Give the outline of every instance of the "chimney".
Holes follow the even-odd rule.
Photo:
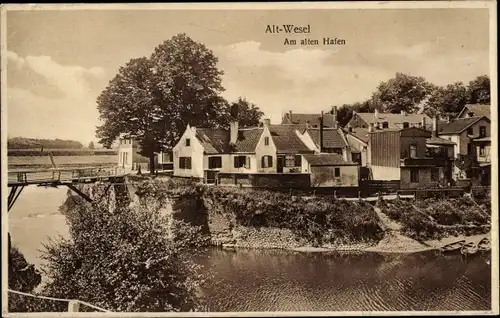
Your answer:
[[[451,116],[452,115],[448,114],[447,113],[446,118],[447,123],[450,123],[451,121]]]
[[[230,124],[230,142],[232,143],[236,143],[238,136],[238,131],[239,125],[237,121],[232,121]]]
[[[375,109],[374,114],[374,116],[377,120],[379,118],[379,114],[378,109]]]
[[[337,106],[333,106],[332,108],[333,122],[333,128],[336,129],[338,128],[337,115]]]
[[[374,132],[374,123],[370,123],[369,126],[369,132]]]
[[[292,110],[289,110],[288,116],[290,121],[290,124],[293,124],[292,119]]]
[[[323,133],[324,127],[323,123],[324,113],[322,110],[320,120],[319,141],[319,147],[320,153],[323,153]]]
[[[406,111],[402,110],[401,109],[401,113],[400,111],[401,115],[406,116]]]
[[[265,127],[269,127],[270,125],[270,120],[269,118],[265,118],[263,121],[263,126]]]
[[[435,116],[433,117],[432,130],[432,136],[433,138],[437,138],[438,124],[438,120],[437,116]]]
[[[306,124],[306,129],[309,129],[309,121],[306,121],[305,126]]]

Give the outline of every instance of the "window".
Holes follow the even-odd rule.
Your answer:
[[[479,148],[479,156],[484,157],[487,155],[486,152],[486,147],[483,145],[482,144]]]
[[[295,165],[296,167],[300,167],[301,165],[301,155],[295,155]]]
[[[266,156],[262,156],[261,160],[261,164],[262,168],[272,168],[273,164],[273,157],[268,155],[264,155]]]
[[[213,157],[209,157],[208,160],[208,168],[210,169],[214,169],[221,168],[222,166],[222,159],[220,156],[217,156]]]
[[[185,140],[185,146],[188,147],[190,146],[190,140],[191,139],[187,138]]]
[[[388,122],[383,122],[382,127],[384,128],[388,128],[389,127]]]
[[[480,126],[479,131],[479,137],[486,137],[486,127],[484,126]]]
[[[410,158],[416,158],[417,156],[417,146],[415,144],[411,144],[413,145],[410,145]]]
[[[191,157],[179,157],[179,168],[182,169],[190,170],[191,168]]]
[[[467,146],[467,154],[472,155],[474,154],[474,147],[472,143],[468,143]]]
[[[165,151],[162,155],[163,163],[169,163],[173,162],[173,160],[172,153],[167,153],[169,152],[165,153]]]
[[[357,163],[360,164],[361,164],[361,154],[359,153],[353,153],[351,154],[352,158],[352,161]]]
[[[338,178],[339,176],[340,178],[340,168],[334,168],[334,177]]]
[[[295,165],[295,156],[291,155],[287,155],[286,157],[285,155],[285,167],[294,167]]]
[[[474,134],[473,127],[469,127],[468,129],[467,127],[467,135],[473,135]]]
[[[409,122],[404,122],[403,124],[403,128],[406,128],[404,129],[409,128]]]
[[[269,137],[265,137],[264,140],[265,146],[268,146],[269,144]]]
[[[250,167],[250,157],[244,156],[235,156],[234,159],[234,168],[243,168],[249,169]]]
[[[431,169],[431,181],[435,182],[439,181],[439,172],[440,172],[439,168],[435,167],[434,167],[432,168]]]
[[[410,172],[410,182],[414,183],[419,182],[419,173],[418,169],[411,169]]]

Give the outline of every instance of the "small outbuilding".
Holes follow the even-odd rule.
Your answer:
[[[359,168],[358,164],[353,162],[351,163],[345,161],[342,155],[333,153],[322,153],[318,154],[304,154],[303,156],[307,170],[303,172],[309,172],[311,177],[311,187],[357,187],[359,182]]]

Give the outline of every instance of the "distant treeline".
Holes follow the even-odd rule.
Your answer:
[[[82,143],[72,140],[50,139],[39,139],[19,137],[8,138],[7,145],[8,149],[34,149],[39,148],[64,149],[82,149],[83,147]]]
[[[109,149],[88,149],[84,148],[80,149],[54,149],[48,148],[43,150],[43,152],[39,149],[17,149],[8,149],[8,156],[48,156],[49,152],[54,156],[80,156],[103,155],[117,155],[117,150]]]

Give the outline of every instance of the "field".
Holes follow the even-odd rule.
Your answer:
[[[24,156],[30,156],[34,157],[43,156],[48,156],[49,152],[54,156],[82,156],[105,155],[117,155],[117,150],[113,149],[94,149],[82,148],[78,149],[70,148],[44,148],[43,152],[41,152],[41,148],[29,148],[25,149],[8,149],[8,155],[9,157],[13,156],[17,157]]]

